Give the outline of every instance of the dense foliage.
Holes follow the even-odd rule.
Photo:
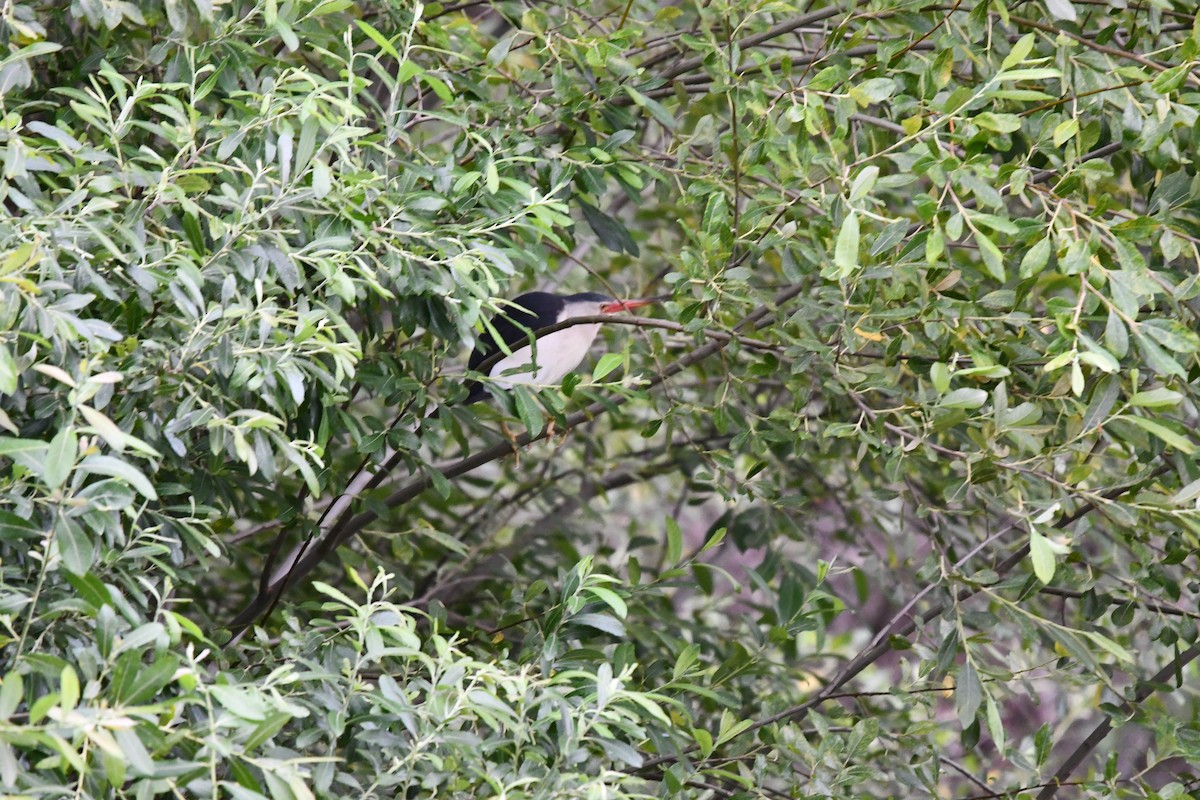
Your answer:
[[[25,797],[694,797],[1175,797],[1199,794],[1200,392],[1200,25],[1193,0],[766,1],[365,3],[258,0],[11,0],[0,15],[0,782],[3,793]],[[498,392],[490,405],[434,407],[464,397],[463,355],[506,299],[532,288],[669,296],[649,323],[608,325],[605,352],[559,386]],[[301,541],[349,475],[390,443],[406,460],[363,504],[362,532],[284,594],[275,611],[234,646],[223,627],[253,594],[269,551]]]

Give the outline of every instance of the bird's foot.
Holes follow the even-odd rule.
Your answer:
[[[517,443],[517,438],[518,434],[514,433],[508,426],[506,422],[502,420],[500,424],[500,430],[505,439],[510,443],[515,459],[515,467],[520,468],[520,448]]]

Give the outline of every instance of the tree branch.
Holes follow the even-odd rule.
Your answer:
[[[351,517],[345,524],[329,531],[321,540],[301,554],[287,572],[254,598],[229,626],[236,637],[275,604],[283,589],[306,576],[338,547],[378,518],[378,514],[370,509]],[[729,338],[718,338],[684,355],[664,368],[647,382],[648,387],[656,386],[724,349],[743,330],[754,331],[766,326],[773,310],[792,299],[802,291],[804,284],[793,284],[778,292],[771,303],[762,305],[743,319],[730,333]],[[462,459],[439,471],[446,480],[457,478],[485,464],[504,458],[531,443],[549,437],[550,431],[546,429],[533,436],[527,431]],[[559,432],[570,430],[628,402],[628,397],[616,396],[593,404],[567,418],[566,425],[559,428]],[[401,487],[384,501],[384,506],[390,509],[411,501],[434,483],[428,473]],[[399,464],[400,454],[396,452],[384,467],[385,472]],[[645,318],[627,318],[604,316],[601,321],[610,322],[622,319],[646,322]],[[582,318],[558,323],[564,327],[581,323]],[[555,331],[557,326],[548,326],[537,334]]]
[[[738,737],[775,723],[802,719],[810,710],[836,695],[840,689],[891,649],[891,636],[903,636],[914,631],[918,624],[925,624],[942,614],[947,608],[947,602],[939,602],[915,618],[908,616],[910,610],[937,585],[931,582],[906,603],[875,636],[871,643],[854,657],[819,691],[805,702],[757,721],[738,734]],[[981,542],[954,563],[953,569],[960,570],[971,559],[992,544],[1020,526],[1021,520],[1013,520],[1004,527]],[[1170,470],[1169,465],[1163,465],[1134,483],[1112,489],[1103,495],[1105,500],[1113,500]],[[646,775],[664,764],[675,762],[684,754],[695,751],[693,746],[680,754],[666,754],[649,760],[632,772]],[[1028,555],[1029,546],[1026,542],[1001,562],[994,570],[1001,576],[1010,571]],[[1052,526],[1057,529],[1066,529],[1098,507],[1090,503],[1064,517]],[[979,589],[964,589],[954,600],[959,603],[978,593]]]
[[[1106,716],[1064,761],[1051,779],[1037,796],[1037,800],[1050,800],[1087,756],[1107,735],[1111,728],[1111,717]],[[1166,665],[1138,690],[1133,700],[1123,702],[1122,707],[1129,713],[1133,713],[1135,705],[1144,701],[1173,676],[1180,673],[1183,667],[1200,656],[1200,644],[1194,644],[1188,649],[1180,653]]]
[[[782,22],[758,34],[751,35],[739,40],[735,44],[741,50],[752,48],[804,26],[827,19],[850,10],[841,4],[835,4],[828,8]],[[705,56],[697,56],[680,62],[658,76],[668,82],[681,75],[703,66]],[[860,0],[854,5],[865,4],[865,0]]]

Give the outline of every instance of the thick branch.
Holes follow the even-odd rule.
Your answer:
[[[739,734],[741,736],[775,723],[802,719],[813,708],[832,698],[840,689],[891,649],[890,637],[907,635],[917,628],[918,624],[925,624],[944,613],[948,603],[940,602],[916,617],[907,616],[917,603],[937,585],[930,583],[906,603],[879,632],[868,646],[853,658],[815,695],[803,703],[757,721]],[[978,544],[952,565],[955,570],[961,570],[969,560],[1022,524],[1020,520],[1014,520]],[[1113,500],[1168,471],[1169,467],[1165,465],[1134,483],[1113,489],[1103,495],[1104,500]],[[1010,571],[1028,555],[1029,546],[1026,542],[994,568],[998,575],[1003,576]],[[1068,528],[1096,508],[1096,504],[1088,504],[1059,520],[1053,527],[1059,529]],[[640,774],[652,772],[662,765],[678,760],[679,755],[669,754],[650,759],[635,771]],[[957,595],[956,602],[961,602],[978,593],[978,589],[964,589]]]
[[[1066,784],[1066,780],[1090,753],[1107,735],[1111,728],[1111,718],[1107,716],[1076,748],[1060,766],[1050,782],[1046,784],[1038,795],[1036,800],[1050,800],[1056,793],[1059,787]],[[1133,700],[1123,703],[1123,707],[1127,713],[1132,713],[1135,705],[1139,704],[1147,699],[1173,676],[1179,674],[1186,665],[1200,656],[1200,644],[1196,644],[1179,654],[1138,690]]]
[[[304,551],[283,577],[259,593],[237,617],[231,627],[238,632],[273,606],[283,588],[303,578],[346,541],[379,517],[377,513],[368,509],[352,517],[343,525],[329,531],[322,540]],[[792,299],[802,291],[803,284],[793,284],[778,292],[772,303],[762,305],[742,320],[727,338],[717,338],[683,356],[668,365],[648,381],[648,387],[658,385],[722,350],[738,337],[738,331],[754,331],[766,326],[774,309]],[[451,480],[489,463],[505,457],[531,443],[548,437],[551,433],[547,428],[534,436],[527,431],[460,460],[441,470],[442,477]],[[572,429],[626,403],[629,398],[618,396],[591,405],[567,418],[566,425],[556,429],[558,433]],[[427,473],[403,486],[384,501],[385,508],[394,508],[412,500],[432,485],[432,480]],[[384,472],[394,467],[400,462],[397,454],[384,467]],[[581,322],[580,318],[560,323],[564,327]],[[601,320],[637,319],[604,316]],[[547,332],[558,328],[551,326],[543,330]]]

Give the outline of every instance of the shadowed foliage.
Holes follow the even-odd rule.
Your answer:
[[[11,0],[0,14],[0,794],[17,797],[540,798],[1184,797],[1200,793],[1198,636],[1200,292],[1200,26],[1192,0],[791,1],[313,2],[266,0]],[[532,289],[667,299],[606,327],[591,359],[559,385],[493,390],[494,403],[467,405],[467,355],[512,298]],[[274,609],[233,646],[225,626],[256,593],[267,562],[303,542],[355,470],[398,454],[336,540],[310,540],[312,572],[290,581]]]

